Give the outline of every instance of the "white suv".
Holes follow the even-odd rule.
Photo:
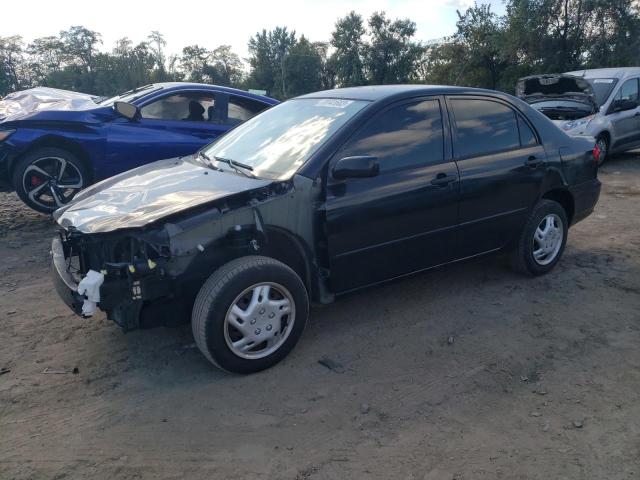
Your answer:
[[[518,96],[551,119],[568,134],[574,136],[590,136],[595,138],[600,152],[600,165],[604,162],[608,154],[630,150],[640,147],[640,66],[626,68],[610,68],[575,71],[563,74],[539,75],[522,78],[517,83],[516,92]]]

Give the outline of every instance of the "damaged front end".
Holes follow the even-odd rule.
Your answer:
[[[267,241],[261,210],[267,214],[274,225],[300,227],[301,220],[306,226],[309,218],[299,209],[283,208],[282,204],[293,196],[309,194],[309,183],[303,180],[297,192],[293,181],[277,182],[255,181],[224,172],[211,172],[204,176],[193,163],[181,166],[175,160],[169,172],[187,168],[190,175],[181,177],[191,179],[191,190],[176,192],[168,188],[162,191],[146,188],[143,201],[136,197],[134,188],[125,187],[126,177],[115,183],[105,183],[98,194],[86,197],[54,215],[61,227],[59,235],[52,242],[52,256],[54,283],[61,298],[79,315],[90,316],[97,306],[126,331],[134,329],[181,323],[189,319],[193,302],[201,285],[220,265],[240,256],[253,254],[265,248]],[[110,197],[111,203],[107,206],[95,198],[100,195]],[[216,181],[198,184],[201,178],[212,178]],[[196,187],[200,203],[192,201]],[[158,211],[169,214],[159,218]]]
[[[60,231],[59,237],[54,238],[52,245],[52,257],[55,286],[62,299],[78,314],[86,317],[94,314],[96,304],[106,312],[108,318],[114,321],[126,331],[140,327],[140,314],[145,303],[156,299],[169,297],[174,289],[173,280],[167,273],[166,266],[171,257],[169,250],[168,238],[161,231],[145,233],[128,232],[127,234],[115,233],[100,235],[89,235],[70,229]]]

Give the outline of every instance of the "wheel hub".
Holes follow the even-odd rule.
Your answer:
[[[286,288],[281,285],[273,283],[261,283],[248,288],[239,295],[229,309],[225,318],[225,338],[227,345],[234,354],[243,358],[254,359],[264,357],[276,351],[284,343],[292,328],[295,317],[295,307],[293,298]]]
[[[533,244],[533,256],[536,262],[541,265],[547,265],[553,261],[557,256],[563,241],[563,227],[562,220],[555,214],[549,214],[543,218],[534,233]]]

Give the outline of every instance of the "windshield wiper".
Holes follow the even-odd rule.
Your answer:
[[[230,165],[233,169],[239,173],[241,173],[250,178],[258,178],[249,172],[253,172],[253,167],[233,160],[218,156],[212,157],[217,161]]]
[[[206,155],[207,154],[201,150],[197,152],[197,156],[205,160],[206,165],[211,168],[215,170],[221,171],[221,169],[214,166],[212,162],[212,159]]]

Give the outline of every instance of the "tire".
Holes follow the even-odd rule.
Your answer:
[[[17,162],[12,174],[12,183],[20,199],[31,208],[42,213],[49,214],[68,203],[76,193],[90,184],[90,176],[84,163],[74,154],[64,149],[52,147],[34,149],[26,154]]]
[[[545,274],[552,270],[558,262],[562,255],[566,244],[569,224],[565,210],[560,204],[554,201],[543,199],[536,204],[521,233],[516,246],[512,253],[512,264],[515,270],[522,273],[535,276]],[[540,235],[537,231],[544,220],[546,228],[549,217],[556,226],[562,227],[560,232],[552,232],[553,228],[549,228],[549,235],[540,240]]]
[[[282,360],[295,346],[302,334],[309,314],[309,301],[307,291],[301,279],[291,268],[273,258],[258,256],[248,256],[236,259],[222,266],[211,275],[201,288],[195,300],[192,315],[192,330],[196,345],[208,360],[218,367],[229,372],[247,374],[267,369]],[[268,291],[267,296],[261,295]]]
[[[602,166],[609,157],[609,148],[610,144],[608,135],[604,134],[600,134],[596,139],[596,143],[600,150],[600,154],[598,160],[598,169]]]

